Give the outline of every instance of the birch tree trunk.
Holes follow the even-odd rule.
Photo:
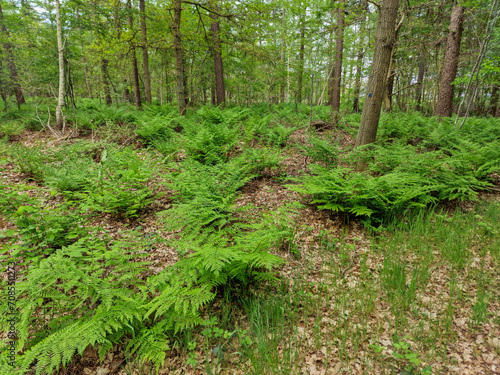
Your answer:
[[[62,32],[60,14],[60,4],[59,0],[55,0],[56,16],[57,39],[58,49],[59,73],[59,80],[58,101],[56,109],[56,125],[58,129],[64,130],[64,125],[65,125],[63,112],[62,109],[64,102],[64,58],[63,53]]]
[[[150,74],[148,53],[147,40],[146,18],[145,13],[145,0],[139,0],[140,14],[140,24],[142,44],[143,66],[143,76],[145,96],[147,102],[151,103],[152,99],[151,90],[151,78]]]
[[[305,45],[304,47],[305,31],[305,22],[303,18],[301,18],[300,35],[299,61],[298,74],[298,79],[297,84],[298,82],[297,93],[297,102],[300,103],[302,102],[302,90],[303,82],[304,60],[304,51]]]

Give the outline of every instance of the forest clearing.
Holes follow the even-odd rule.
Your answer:
[[[498,1],[290,1],[219,2],[102,0],[8,1],[0,1],[0,252],[2,272],[0,375],[42,374],[125,375],[180,374],[392,374],[500,374],[500,142]]]

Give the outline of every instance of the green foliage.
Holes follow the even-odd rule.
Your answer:
[[[300,147],[301,152],[307,156],[311,157],[312,161],[329,167],[333,167],[337,165],[338,161],[338,149],[333,145],[329,142],[325,140],[315,136],[311,136],[308,140],[309,145]]]
[[[153,172],[153,168],[150,159],[143,160],[132,150],[127,148],[122,150],[110,150],[109,154],[106,149],[103,151],[99,165],[98,174],[97,179],[91,181],[84,194],[76,194],[75,197],[80,197],[85,199],[84,208],[89,208],[96,211],[105,212],[113,214],[123,214],[128,217],[137,216],[138,211],[144,208],[152,201],[153,195],[151,188],[147,186]]]
[[[37,266],[27,270],[25,276],[16,283],[16,290],[20,298],[17,303],[21,316],[16,326],[18,333],[18,351],[26,346],[29,350],[19,357],[19,365],[24,372],[36,361],[36,374],[48,373],[68,363],[76,352],[81,355],[87,346],[98,346],[101,360],[119,338],[134,332],[134,327],[141,328],[141,320],[144,313],[143,302],[137,292],[142,280],[136,276],[144,271],[144,263],[135,261],[140,254],[136,250],[137,241],[133,236],[128,242],[116,242],[110,247],[106,246],[106,241],[99,239],[82,239],[71,245],[63,247],[41,261]],[[1,304],[3,328],[7,324],[6,320],[7,302]],[[38,331],[34,337],[31,333],[34,327]],[[52,317],[48,322],[44,317]]]
[[[20,172],[35,180],[40,180],[43,178],[46,161],[46,157],[43,153],[41,147],[34,147],[30,148],[18,145],[14,145],[16,146],[11,148],[10,153],[11,156],[15,162],[17,167]]]
[[[490,174],[500,172],[500,148],[491,138],[500,137],[493,123],[471,119],[465,128],[465,136],[461,136],[456,128],[451,129],[447,122],[435,123],[434,131],[420,116],[411,117],[402,114],[387,118],[381,142],[356,149],[349,158],[352,164],[361,162],[369,166],[366,172],[356,172],[349,168],[328,169],[314,165],[310,168],[314,175],[304,177],[301,185],[290,188],[313,196],[313,202],[318,203],[320,208],[351,213],[355,215],[370,216],[376,221],[380,221],[383,217],[402,214],[408,209],[432,206],[442,201],[475,199],[478,191],[491,187]],[[324,163],[329,154],[329,148],[325,147],[323,151],[317,150],[316,159]],[[489,142],[477,125],[491,127]],[[307,152],[314,155],[317,148],[314,144]],[[400,137],[398,141],[384,142],[387,138]],[[403,119],[411,124],[407,126],[402,124]],[[421,149],[425,145],[431,149]],[[416,142],[416,146],[407,143]]]
[[[247,149],[239,156],[231,159],[226,163],[211,165],[206,165],[190,159],[185,160],[180,167],[170,175],[170,182],[168,186],[175,191],[174,200],[177,204],[170,210],[166,212],[164,216],[167,227],[171,230],[195,226],[211,226],[219,228],[229,223],[232,214],[235,210],[234,203],[239,191],[246,183],[254,178],[265,168],[275,168],[279,161],[278,153],[264,149]]]
[[[95,129],[108,123],[128,124],[133,123],[137,123],[139,115],[136,108],[128,105],[122,105],[118,107],[114,106],[108,106],[104,104],[100,104],[98,101],[90,99],[81,99],[78,104],[78,108],[66,113],[67,119],[68,122],[76,126],[89,129]]]
[[[15,139],[15,137],[20,135],[24,130],[25,129],[25,125],[21,122],[16,120],[11,120],[11,121],[0,123],[0,138],[6,137],[10,140]]]
[[[235,124],[242,115],[241,113],[230,112],[226,114],[227,111],[223,112],[217,108],[202,107],[198,112],[204,122],[200,123],[187,120],[182,123],[183,132],[180,138],[181,144],[187,155],[204,164],[217,164],[227,161],[229,157],[229,153],[238,142],[239,129]]]
[[[5,189],[4,193],[0,195],[0,207],[7,219],[14,223],[17,229],[11,235],[13,244],[20,239],[20,242],[10,246],[12,257],[23,256],[26,261],[37,258],[42,254],[50,254],[56,249],[72,243],[79,237],[85,235],[87,231],[83,227],[84,218],[80,212],[75,211],[71,205],[64,203],[53,206],[48,206],[42,201],[21,192],[32,190],[43,190],[20,186],[18,189]]]
[[[396,213],[412,207],[422,207],[436,202],[437,198],[431,194],[440,187],[435,182],[414,175],[402,173],[395,173],[377,177],[373,177],[366,173],[356,173],[348,168],[329,169],[315,165],[311,167],[314,175],[304,177],[301,185],[288,185],[290,189],[314,196],[313,203],[319,203],[319,208],[328,210],[346,212],[356,215],[372,216],[376,217],[385,213]]]

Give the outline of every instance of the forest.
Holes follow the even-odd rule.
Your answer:
[[[0,0],[0,291],[0,375],[307,374],[388,374],[386,375],[500,374],[500,55],[499,0],[52,0]]]

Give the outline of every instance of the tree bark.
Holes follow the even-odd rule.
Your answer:
[[[64,129],[64,118],[62,109],[64,102],[64,57],[63,53],[62,32],[61,22],[60,15],[60,5],[59,0],[55,0],[56,14],[56,18],[57,38],[58,50],[59,72],[59,80],[58,101],[56,109],[56,127],[62,130]]]
[[[4,23],[3,11],[0,2],[0,18],[1,30],[4,37],[2,38],[4,39],[3,46],[6,52],[7,65],[9,70],[10,76],[12,83],[17,102],[18,108],[25,103],[24,95],[21,87],[19,83],[17,69],[15,63],[13,52],[13,47],[8,41],[10,36],[8,31]]]
[[[421,112],[422,110],[422,103],[423,83],[426,67],[426,63],[425,52],[423,48],[422,49],[420,55],[419,69],[417,79],[416,94],[415,98],[416,102],[416,105],[415,110]]]
[[[65,92],[66,96],[69,97],[70,100],[73,107],[76,108],[76,106],[74,88],[71,72],[71,67],[68,59],[64,57],[64,65],[66,78],[65,79],[65,83],[66,87]]]
[[[179,111],[181,115],[185,115],[187,106],[189,101],[187,91],[186,77],[184,67],[180,28],[181,16],[182,7],[181,9],[182,0],[174,0],[174,12],[173,27],[174,51],[176,63],[177,98],[178,98]]]
[[[297,101],[298,103],[302,103],[302,91],[303,81],[304,61],[304,57],[305,27],[304,18],[301,18],[300,35],[299,61],[298,73],[297,90]]]
[[[280,51],[280,101],[281,103],[285,102],[286,97],[285,90],[285,83],[286,77],[283,73],[285,66],[285,34],[286,26],[285,28],[286,22],[286,10],[284,7],[282,10],[282,28],[283,28],[281,40]]]
[[[210,18],[214,21],[211,23],[212,43],[214,62],[214,70],[216,94],[216,105],[224,107],[226,100],[225,95],[224,76],[223,69],[222,48],[220,38],[220,26],[217,15],[211,13]]]
[[[147,102],[151,103],[152,99],[151,90],[151,78],[150,74],[148,53],[147,38],[146,20],[145,9],[145,0],[139,0],[140,14],[140,24],[142,44],[143,68],[143,80],[144,84],[145,98]]]
[[[387,112],[391,112],[393,107],[392,102],[392,98],[394,86],[394,78],[396,74],[395,70],[392,68],[393,64],[393,59],[391,56],[391,62],[389,68],[384,95],[383,100],[384,106],[384,110]]]
[[[452,6],[449,29],[445,54],[439,87],[438,98],[435,115],[443,117],[449,117],[452,115],[453,107],[453,103],[454,85],[452,84],[456,76],[460,51],[461,36],[463,27],[464,7],[460,5],[455,1]]]
[[[92,87],[91,89],[90,79],[88,74],[88,70],[87,66],[84,66],[84,74],[86,85],[87,90],[88,94],[91,99],[93,98]]]
[[[142,105],[140,89],[139,75],[135,44],[131,40],[130,45],[131,63],[132,67],[132,71],[134,86],[134,102],[137,107],[141,107]],[[128,19],[129,27],[133,33],[134,27],[133,22],[133,18],[131,13],[129,13]],[[127,0],[127,8],[131,11],[131,0]]]
[[[108,79],[107,67],[109,63],[110,62],[106,59],[102,58],[101,61],[101,67],[102,77],[105,95],[106,104],[109,106],[113,103],[112,102],[110,87]]]
[[[7,86],[3,80],[2,81],[2,77],[0,74],[0,95],[4,103],[4,106],[3,110],[4,112],[7,111],[8,107],[8,103],[6,93],[6,88]],[[3,62],[1,58],[0,59],[0,71],[4,70],[3,69]]]
[[[396,22],[399,0],[383,0],[380,5],[378,22],[375,39],[375,48],[372,66],[371,67],[369,80],[367,88],[367,94],[364,106],[359,130],[356,142],[356,147],[366,144],[374,142],[376,137],[387,76],[391,60],[392,52],[396,42]]]
[[[341,84],[342,68],[343,46],[344,22],[344,12],[345,0],[340,0],[339,5],[337,12],[337,26],[336,33],[335,52],[334,67],[332,81],[333,84],[332,89],[332,111],[337,122],[338,113],[340,109]]]
[[[365,11],[362,20],[361,18],[360,30],[359,34],[361,38],[357,55],[356,66],[355,80],[354,89],[353,112],[360,112],[359,103],[359,98],[361,87],[361,73],[363,64],[364,52],[364,36],[366,21],[368,14],[369,9],[368,6],[368,2],[365,0],[363,6]]]
[[[489,106],[489,114],[494,117],[499,117],[500,113],[499,108],[499,86],[495,84],[492,89]]]

